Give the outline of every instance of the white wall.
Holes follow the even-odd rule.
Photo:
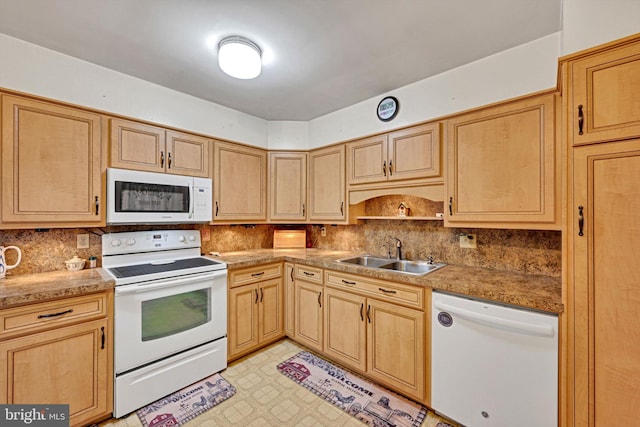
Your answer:
[[[462,111],[471,108],[537,91],[556,87],[557,59],[559,52],[560,35],[557,33],[529,43],[513,48],[421,81],[414,83],[384,94],[396,96],[401,106],[397,117],[390,122],[383,122],[377,119],[375,112],[377,106],[383,95],[365,101],[310,121],[310,148],[316,147],[368,134],[376,133],[418,122]]]
[[[307,149],[309,145],[308,143],[309,133],[309,122],[304,121],[270,121],[268,124],[268,148],[276,150],[279,149]]]
[[[0,34],[0,55],[2,62],[0,69],[0,87],[7,88],[118,114],[137,118],[205,134],[263,147],[267,146],[268,122],[258,118],[121,73],[10,37]]]

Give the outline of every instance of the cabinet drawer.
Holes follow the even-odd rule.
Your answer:
[[[411,307],[424,308],[424,288],[417,286],[407,285],[354,275],[333,271],[326,271],[325,279],[326,285],[347,290],[368,296],[372,296],[384,301],[389,301],[399,303]]]
[[[311,267],[304,265],[295,265],[295,278],[304,280],[309,282],[321,284],[323,283],[323,270],[320,268]]]
[[[282,263],[276,263],[274,264],[268,264],[232,271],[229,272],[228,279],[230,288],[258,282],[263,280],[281,277],[282,275]]]
[[[52,328],[103,317],[107,317],[107,293],[92,294],[18,307],[0,310],[0,340],[20,335],[37,332]]]

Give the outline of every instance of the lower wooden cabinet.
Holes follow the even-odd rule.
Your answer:
[[[296,264],[294,274],[295,282],[294,286],[295,296],[294,304],[295,330],[295,340],[312,349],[322,352],[324,347],[323,340],[323,315],[324,309],[323,305],[324,291],[322,275],[322,269],[298,265]]]
[[[274,264],[266,266],[261,266],[235,272],[230,275],[230,286],[228,298],[228,359],[230,360],[246,354],[268,343],[278,340],[284,336],[283,319],[283,289],[281,273],[281,264]],[[237,283],[243,283],[253,276],[254,281],[237,287]],[[260,280],[265,276],[269,277],[277,274],[278,277],[264,280]]]
[[[3,323],[17,326],[13,331],[4,328],[3,333],[13,337],[0,341],[0,404],[69,404],[70,426],[87,425],[110,416],[112,409],[112,342],[111,321],[106,315],[111,297],[106,294],[96,294],[95,298],[88,297],[69,298],[69,304],[65,305],[65,300],[7,309],[0,311]],[[48,314],[70,311],[67,307],[86,308],[54,317],[40,318],[38,327],[29,319]],[[22,333],[16,332],[22,328]]]
[[[426,396],[425,381],[425,356],[426,352],[425,339],[425,316],[423,311],[408,308],[356,294],[327,287],[325,291],[325,317],[324,352],[341,363],[364,372],[368,376],[405,394],[423,402]]]

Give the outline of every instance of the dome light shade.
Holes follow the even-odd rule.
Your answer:
[[[223,72],[235,78],[242,79],[252,79],[257,77],[261,72],[261,50],[255,43],[245,38],[238,36],[231,36],[223,39],[218,45],[218,63]]]

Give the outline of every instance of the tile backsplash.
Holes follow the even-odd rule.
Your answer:
[[[559,231],[506,230],[488,229],[460,229],[444,228],[442,221],[386,220],[364,220],[361,224],[345,226],[326,225],[327,236],[322,237],[318,225],[300,225],[307,230],[307,246],[325,249],[347,250],[383,256],[387,255],[387,244],[395,238],[402,240],[404,252],[409,259],[425,258],[431,255],[436,261],[532,274],[560,276],[561,262],[561,235]],[[98,266],[101,265],[101,234],[108,232],[129,231],[150,229],[143,226],[127,226],[87,229],[53,229],[42,232],[31,230],[0,230],[0,246],[16,245],[23,253],[21,264],[6,274],[16,275],[61,270],[65,269],[64,261],[76,255],[82,258],[98,256]],[[202,241],[202,252],[207,253],[211,251],[225,252],[273,247],[273,229],[283,226],[265,225],[246,226],[242,225],[155,226],[154,229],[187,228],[210,229],[210,241]],[[458,246],[460,232],[477,234],[477,249],[463,249]],[[89,234],[89,249],[76,249],[77,234]],[[15,262],[13,251],[8,251],[7,263]],[[395,256],[395,247],[391,246],[391,252]],[[395,202],[390,205],[395,209]]]

